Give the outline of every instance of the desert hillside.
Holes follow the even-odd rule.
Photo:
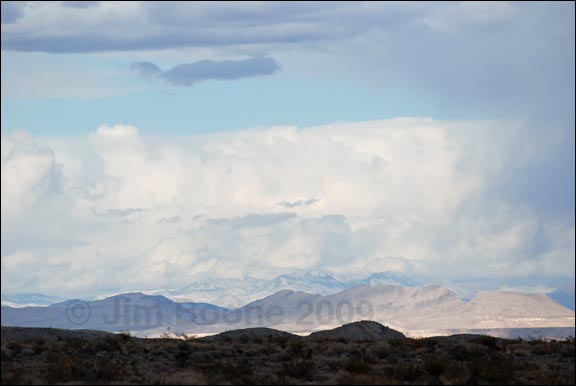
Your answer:
[[[2,327],[2,384],[306,384],[476,384],[495,385],[518,384],[575,384],[575,339],[557,341],[525,340],[510,340],[475,334],[462,334],[445,337],[407,338],[400,332],[370,321],[362,321],[303,337],[268,328],[253,328],[229,331],[211,337],[169,336],[153,339],[136,338],[126,334],[115,334],[90,331]]]

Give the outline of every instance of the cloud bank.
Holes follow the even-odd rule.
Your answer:
[[[166,138],[143,138],[135,127],[126,125],[102,126],[84,139],[35,138],[20,132],[2,140],[2,291],[18,292],[32,289],[64,295],[180,286],[200,277],[272,276],[295,269],[319,269],[345,273],[394,270],[447,277],[521,277],[536,274],[574,276],[574,217],[549,217],[500,195],[499,185],[507,172],[507,152],[523,132],[508,121],[453,122],[414,118],[335,124],[313,127],[272,127],[179,138],[177,142]]]
[[[235,80],[248,77],[258,76],[272,74],[280,68],[274,59],[262,57],[264,58],[253,58],[242,60],[225,60],[221,61],[207,60],[202,60],[197,62],[181,64],[164,71],[154,64],[150,62],[136,62],[131,65],[131,70],[137,74],[142,78],[150,81],[159,80],[170,86],[188,87],[205,80]]]
[[[420,3],[342,2],[327,4],[320,2],[226,2],[216,5],[210,2],[95,2],[91,1],[33,2],[2,1],[2,49],[20,51],[40,51],[57,53],[148,50],[190,47],[260,45],[329,41],[352,38],[377,30],[384,31],[413,25],[441,30],[465,25],[479,28],[505,23],[513,13],[515,6],[502,2],[478,2],[473,4]]]

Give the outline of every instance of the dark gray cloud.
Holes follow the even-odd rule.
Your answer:
[[[134,72],[139,76],[143,78],[148,79],[158,75],[162,72],[161,68],[153,63],[149,62],[136,62],[131,65],[130,69]]]
[[[1,1],[1,24],[11,24],[16,22],[24,16],[25,7],[26,3],[25,1]]]
[[[69,8],[88,8],[96,6],[101,2],[99,1],[61,1],[62,5]]]
[[[94,2],[66,2],[46,4],[38,3],[28,11],[43,15],[44,22],[38,25],[31,24],[2,33],[2,50],[37,51],[57,53],[144,50],[192,47],[297,43],[338,39],[347,39],[375,29],[386,28],[413,20],[427,10],[436,6],[388,4],[384,7],[375,4],[355,2],[340,2],[327,5],[322,2],[267,2],[214,4],[209,2],[152,2],[143,2],[137,7],[124,9]],[[75,14],[72,27],[69,7],[84,8],[83,14]],[[48,17],[43,8],[49,6],[51,10]],[[108,7],[105,12],[100,12],[103,7]],[[86,18],[86,23],[82,23],[82,18]]]
[[[283,222],[298,217],[293,213],[274,213],[270,214],[249,214],[242,217],[218,219],[211,219],[207,221],[207,224],[212,225],[223,225],[234,229],[264,227]]]
[[[292,201],[293,202],[285,201],[280,202],[276,205],[282,206],[287,208],[304,207],[314,205],[320,200],[315,198],[309,198],[311,199]]]
[[[132,214],[145,212],[148,210],[144,208],[124,208],[122,209],[109,209],[102,213],[95,213],[96,215],[101,217],[116,218],[121,218],[132,215]]]
[[[156,221],[159,223],[164,223],[173,224],[180,223],[181,221],[181,217],[179,216],[172,216],[174,217],[163,218]]]
[[[279,67],[275,60],[271,58],[261,57],[263,58],[253,58],[242,60],[226,60],[222,61],[204,60],[192,63],[181,64],[163,72],[158,66],[150,62],[138,62],[131,65],[131,69],[141,77],[148,80],[159,80],[170,86],[188,87],[205,80],[235,80],[243,78],[271,74],[277,71]]]
[[[1,1],[1,24],[13,24],[15,23],[24,16],[27,4],[30,3],[33,8],[37,8],[39,6],[38,2],[22,1]],[[61,1],[60,4],[65,8],[89,8],[97,6],[100,2],[98,1]]]

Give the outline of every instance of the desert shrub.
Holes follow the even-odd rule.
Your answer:
[[[2,347],[1,350],[1,360],[2,362],[6,362],[14,360],[16,353],[13,351],[7,348]]]
[[[288,353],[294,357],[298,358],[303,356],[304,354],[304,350],[305,346],[304,342],[297,340],[298,341],[293,341],[289,343],[288,348]]]
[[[379,376],[383,376],[389,378],[393,378],[395,370],[395,364],[391,365],[388,365],[383,367],[379,367],[377,370],[377,372]]]
[[[287,345],[288,341],[288,337],[282,336],[268,336],[266,341],[270,344],[278,345],[281,349],[285,349]]]
[[[246,344],[250,342],[250,340],[249,336],[245,335],[244,335],[239,338],[239,342],[243,344]]]
[[[94,381],[94,382],[98,381],[98,371],[95,365],[94,361],[76,358],[71,365],[71,375],[72,379],[76,380],[89,381],[87,382]]]
[[[436,346],[438,343],[438,339],[433,337],[427,337],[425,338],[421,338],[413,339],[409,342],[411,342],[411,346],[417,348],[430,348]]]
[[[252,368],[248,359],[240,361],[236,363],[231,363],[211,362],[198,368],[207,375],[213,377],[222,378],[229,380],[235,380],[239,381],[243,377],[248,377],[253,376],[254,372]]]
[[[1,380],[1,385],[9,385],[24,384],[23,379],[24,371],[23,369],[11,367],[12,368],[6,368],[2,363]]]
[[[338,359],[327,359],[325,362],[325,364],[329,370],[333,372],[341,369],[344,368],[344,364],[342,360]]]
[[[567,342],[563,344],[561,350],[560,350],[563,357],[568,358],[574,358],[576,355],[576,347],[572,339],[572,342]]]
[[[186,364],[191,355],[191,350],[190,346],[187,342],[183,341],[182,341],[177,344],[177,350],[174,356],[179,367],[184,367]]]
[[[146,375],[140,379],[138,383],[144,385],[167,385],[171,384],[164,376],[154,375],[150,375],[148,374]]]
[[[335,380],[337,385],[361,385],[374,384],[374,380],[371,376],[364,374],[358,374],[342,373],[337,376]]]
[[[103,357],[97,358],[94,364],[93,372],[91,373],[92,379],[89,379],[93,382],[110,382],[119,380],[126,376],[128,372],[127,364],[124,358],[116,355],[110,357]]]
[[[114,336],[115,337],[107,337],[99,341],[94,344],[93,348],[96,352],[100,351],[107,352],[122,352],[122,347],[121,342],[119,338]]]
[[[56,364],[51,364],[47,366],[45,376],[46,380],[49,384],[64,383],[72,381],[72,362],[69,357],[61,358],[60,362]]]
[[[390,344],[386,342],[380,342],[375,345],[372,350],[375,355],[379,358],[385,358],[389,356],[392,352]]]
[[[192,334],[188,334],[181,332],[175,333],[175,335],[178,339],[180,339],[186,341],[192,341],[196,339],[197,337],[196,335]]]
[[[421,375],[422,371],[421,366],[412,362],[403,362],[405,363],[398,364],[395,369],[394,374],[398,379],[409,382],[413,382],[415,380]]]
[[[285,363],[283,365],[283,374],[290,376],[297,379],[309,382],[313,381],[314,378],[313,375],[314,366],[312,361],[302,360],[304,361],[300,361]]]
[[[48,350],[46,356],[46,360],[49,364],[53,364],[58,362],[60,359],[62,355],[61,354],[57,349],[52,348]]]
[[[508,358],[502,357],[494,357],[489,360],[481,366],[481,377],[490,383],[501,385],[508,385],[513,381],[514,377],[514,368],[512,360]]]
[[[478,344],[472,344],[469,349],[470,353],[473,358],[479,358],[484,356],[487,352],[487,350],[485,346],[482,346]]]
[[[268,356],[272,355],[277,354],[280,352],[279,350],[273,347],[269,346],[264,346],[266,347],[263,347],[258,350],[258,354],[262,356]]]
[[[21,344],[17,342],[11,342],[6,345],[6,347],[9,349],[16,355],[20,353],[22,349],[23,348]]]
[[[392,339],[387,342],[393,347],[405,346],[405,341],[401,339]]]
[[[323,352],[328,356],[334,356],[339,357],[348,353],[350,348],[346,345],[339,343],[333,343],[327,347],[326,345],[320,346],[323,347]]]
[[[293,360],[293,356],[288,353],[288,352],[285,351],[278,354],[275,356],[275,360],[278,362],[288,362]]]
[[[269,373],[264,373],[266,374],[255,374],[252,378],[252,382],[249,384],[256,385],[276,385],[285,384],[284,382],[280,382],[278,377],[274,375]]]
[[[429,373],[431,376],[435,377],[439,377],[446,369],[446,361],[438,356],[434,356],[426,360],[423,367],[425,371]]]
[[[471,359],[472,355],[470,351],[465,345],[461,344],[455,344],[447,350],[447,352],[450,358],[460,361],[467,361]]]
[[[223,338],[223,342],[227,343],[231,343],[232,342],[232,338],[227,336]]]
[[[490,349],[495,349],[497,345],[497,340],[495,337],[483,335],[473,339],[472,342],[477,344],[482,345]]]
[[[355,357],[356,358],[351,358],[345,363],[344,368],[349,372],[355,374],[367,373],[370,369],[370,368],[366,362],[361,358]]]
[[[224,383],[222,379],[220,383],[216,382],[208,382],[207,378],[202,374],[192,369],[186,369],[160,376],[156,374],[152,376],[147,375],[146,377],[135,378],[133,383],[136,384],[181,385],[195,385],[218,384]],[[211,381],[215,381],[214,377]],[[148,380],[145,380],[147,376]]]
[[[535,337],[531,336],[533,337],[529,337],[528,344],[531,345],[540,345],[544,343],[544,344],[547,342],[540,337]]]
[[[130,341],[132,337],[130,332],[128,331],[124,331],[126,332],[121,332],[117,335],[120,341],[124,343]]]
[[[43,338],[36,338],[32,340],[32,342],[34,345],[43,346],[46,344],[46,340]]]
[[[531,350],[531,353],[534,355],[539,355],[537,356],[545,355],[549,354],[551,350],[550,350],[548,346],[544,343],[545,344],[534,345]]]

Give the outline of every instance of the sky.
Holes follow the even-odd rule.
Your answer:
[[[251,277],[269,278],[296,270],[320,270],[343,275],[391,270],[450,279],[550,286],[574,280],[575,220],[574,111],[575,29],[574,2],[189,2],[3,1],[1,35],[1,206],[2,293],[40,292],[71,297],[140,289],[176,288],[204,278]]]

